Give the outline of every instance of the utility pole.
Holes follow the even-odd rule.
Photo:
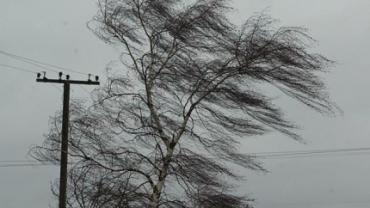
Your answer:
[[[69,125],[69,110],[70,88],[70,84],[91,85],[99,85],[99,77],[95,75],[95,82],[90,79],[91,75],[89,74],[88,80],[82,81],[84,80],[70,80],[67,74],[64,80],[62,77],[63,73],[59,71],[59,79],[50,79],[46,78],[46,72],[44,72],[43,78],[38,72],[36,82],[53,83],[58,83],[64,85],[63,100],[63,110],[62,133],[61,149],[60,168],[60,173],[59,196],[59,208],[66,208],[67,190],[67,175],[68,153],[68,137],[69,129],[68,131]]]

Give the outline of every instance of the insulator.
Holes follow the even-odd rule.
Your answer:
[[[70,76],[71,75],[66,75],[66,79],[69,80]]]
[[[95,81],[99,81],[99,76],[95,76]]]
[[[37,78],[40,78],[41,77],[41,73],[37,73]]]
[[[62,72],[59,72],[59,79],[61,79],[63,74]]]

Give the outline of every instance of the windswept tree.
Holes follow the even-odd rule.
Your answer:
[[[69,179],[69,207],[90,208],[156,207],[239,208],[249,206],[249,199],[234,192],[231,182],[242,178],[231,170],[228,164],[236,164],[252,170],[265,170],[253,157],[238,149],[238,145],[243,139],[275,130],[295,139],[301,139],[294,131],[295,125],[285,119],[279,107],[256,86],[261,85],[270,85],[318,112],[331,112],[332,106],[328,99],[324,86],[317,73],[324,70],[329,62],[326,58],[311,51],[309,47],[313,40],[302,27],[277,27],[276,22],[266,15],[252,16],[240,28],[231,23],[225,14],[231,9],[225,0],[101,0],[98,5],[100,10],[88,26],[102,40],[122,50],[122,66],[110,71],[107,84],[94,92],[94,105],[89,107],[75,103],[71,109],[70,157],[73,162],[70,166]],[[60,132],[60,118],[56,117],[43,145],[37,148],[34,153],[38,159],[57,162],[59,158]]]

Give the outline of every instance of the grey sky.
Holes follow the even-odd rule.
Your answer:
[[[303,128],[299,132],[305,139],[306,144],[299,143],[276,133],[254,138],[247,138],[243,143],[242,152],[260,152],[361,147],[370,147],[370,96],[367,89],[370,89],[369,77],[370,35],[370,0],[305,0],[233,0],[237,11],[231,14],[236,23],[240,23],[253,13],[264,10],[275,18],[279,19],[282,25],[307,27],[312,35],[318,42],[314,50],[319,52],[336,61],[336,65],[330,66],[331,72],[323,75],[332,98],[341,108],[345,114],[333,118],[320,115],[297,103],[283,97],[276,100],[287,112],[287,116]],[[106,64],[117,58],[118,50],[106,45],[95,37],[86,27],[86,23],[96,12],[95,2],[84,0],[51,0],[2,0],[0,10],[0,50],[6,51],[78,70],[85,73],[97,73],[103,76]],[[250,171],[240,170],[246,177],[247,181],[241,185],[240,190],[256,198],[256,208],[340,208],[344,207],[363,208],[370,206],[370,163],[370,153],[353,156],[334,155],[327,157],[321,157],[290,159],[276,159],[262,160],[271,173],[255,173]],[[47,133],[49,117],[61,108],[61,86],[36,83],[34,74],[5,69],[0,66],[1,77],[0,90],[1,99],[0,106],[0,160],[26,160],[29,147],[43,141],[42,134]],[[9,208],[29,207],[34,208],[46,207],[53,203],[49,187],[52,180],[58,177],[58,167],[0,168],[0,207]],[[0,63],[26,68],[35,71],[41,70],[6,57],[0,54]],[[75,98],[85,98],[89,96],[80,87],[74,87],[71,95]],[[83,75],[70,73],[73,78],[87,78]],[[48,72],[49,77],[56,76],[55,73]]]

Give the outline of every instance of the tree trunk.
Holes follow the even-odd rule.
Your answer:
[[[166,155],[163,159],[163,165],[161,169],[158,177],[158,181],[156,185],[155,185],[153,189],[153,193],[151,194],[150,201],[151,199],[150,206],[152,208],[158,208],[159,206],[161,194],[163,189],[168,172],[168,171],[171,161],[173,155],[174,147],[168,147],[168,151]]]

